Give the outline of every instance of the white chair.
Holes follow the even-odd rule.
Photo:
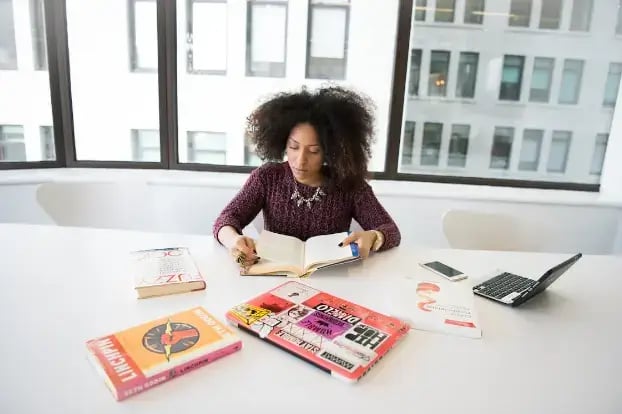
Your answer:
[[[140,183],[80,182],[51,182],[39,185],[36,192],[36,198],[39,205],[57,225],[68,226],[141,230],[150,230],[152,222],[152,211],[148,197],[147,184]]]
[[[525,232],[521,230],[516,220],[510,216],[464,210],[448,210],[442,217],[443,232],[451,248],[464,249],[487,250],[522,251],[537,250],[535,243],[531,243],[529,239],[525,237]]]

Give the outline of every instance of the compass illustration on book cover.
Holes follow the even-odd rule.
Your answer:
[[[185,351],[195,345],[198,341],[200,336],[198,331],[192,324],[172,322],[168,319],[167,323],[156,326],[147,331],[143,337],[142,344],[149,351],[165,355],[168,362],[172,354]]]

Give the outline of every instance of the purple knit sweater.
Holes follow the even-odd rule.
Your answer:
[[[223,210],[213,225],[213,233],[216,238],[219,231],[225,224],[234,227],[239,233],[263,210],[265,230],[292,236],[305,240],[313,236],[348,231],[353,218],[366,230],[378,230],[384,234],[385,239],[381,251],[399,245],[401,238],[400,232],[393,220],[376,198],[371,187],[366,183],[358,191],[348,192],[322,190],[326,193],[319,201],[312,202],[309,209],[305,203],[299,206],[291,197],[297,187],[302,197],[309,198],[315,193],[316,188],[296,182],[288,163],[268,163],[254,170],[240,191]]]

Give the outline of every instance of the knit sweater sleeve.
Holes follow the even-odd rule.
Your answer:
[[[263,175],[264,170],[262,167],[253,170],[242,188],[223,210],[213,224],[213,235],[218,241],[218,233],[223,226],[232,226],[240,234],[242,234],[242,229],[248,225],[257,215],[262,210],[265,201],[266,185]]]
[[[395,222],[380,203],[369,184],[365,183],[363,188],[356,193],[354,199],[354,208],[353,217],[361,226],[365,230],[376,230],[383,233],[385,240],[380,250],[387,250],[400,244],[401,238],[401,234]]]

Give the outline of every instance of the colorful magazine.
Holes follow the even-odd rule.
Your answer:
[[[402,321],[313,288],[297,281],[289,281],[259,296],[232,308],[226,314],[227,320],[237,326],[309,362],[336,377],[349,381],[357,381],[362,377],[409,332],[409,326]]]
[[[103,378],[117,400],[121,400],[188,372],[241,349],[242,344],[238,336],[228,327],[215,318],[202,307],[198,307],[148,322],[116,333],[88,341],[87,346],[89,358]]]

